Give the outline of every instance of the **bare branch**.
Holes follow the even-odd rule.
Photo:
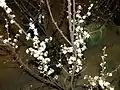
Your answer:
[[[71,43],[63,33],[62,30],[60,30],[58,26],[53,17],[50,7],[48,0],[46,0],[47,5],[51,18],[53,23],[57,29],[66,41],[71,45],[73,45]]]

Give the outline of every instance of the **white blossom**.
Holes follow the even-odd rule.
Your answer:
[[[19,40],[15,39],[12,41],[16,42]]]
[[[0,0],[0,7],[6,7],[6,3],[5,0]]]
[[[7,44],[6,43],[10,41],[6,39],[4,39],[3,42],[3,43]]]
[[[45,61],[50,62],[50,58],[45,58]]]
[[[114,88],[112,87],[110,87],[110,90],[114,90]]]
[[[81,19],[80,21],[79,19],[79,23],[83,23],[85,21]]]
[[[77,59],[77,63],[78,65],[82,65],[82,63],[80,59]]]
[[[87,15],[90,16],[91,14],[91,12],[87,12]]]
[[[54,69],[50,68],[50,69],[47,74],[48,75],[52,74],[53,72],[54,74]]]
[[[10,14],[9,13],[13,11],[9,8],[7,8],[6,11],[6,13]]]
[[[19,33],[22,34],[22,30],[20,28]]]
[[[14,20],[10,20],[11,25],[12,24],[16,22]]]
[[[28,54],[29,53],[29,49],[26,49],[26,53]]]
[[[30,25],[29,29],[35,29],[35,25],[31,22],[29,23],[29,27]]]
[[[82,10],[82,6],[80,5],[78,5],[78,9]]]
[[[53,79],[56,79],[54,80],[58,79],[58,75],[55,75]]]
[[[88,17],[85,15],[81,18],[86,19]]]
[[[63,64],[59,63],[55,66],[58,67],[62,67],[62,65]]]
[[[38,60],[44,60],[44,57],[42,56],[37,57]]]

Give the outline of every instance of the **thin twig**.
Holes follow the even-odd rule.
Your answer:
[[[110,73],[114,73],[118,71],[119,68],[120,70],[120,65],[118,65],[118,67]]]
[[[62,30],[60,30],[58,26],[53,17],[50,7],[48,0],[46,0],[47,5],[49,13],[53,23],[57,29],[66,41],[71,45],[73,45],[71,43],[63,33]]]

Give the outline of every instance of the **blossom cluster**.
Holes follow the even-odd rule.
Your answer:
[[[36,58],[39,63],[38,70],[39,68],[39,72],[45,76],[47,76],[53,73],[54,71],[54,69],[50,68],[49,70],[49,65],[48,64],[51,60],[52,59],[48,58],[48,51],[46,49],[46,44],[52,40],[52,37],[48,38],[45,39],[45,41],[41,41],[41,43],[39,39],[37,36],[34,36],[33,41],[33,46],[26,49],[26,53],[29,54],[35,58]]]
[[[6,0],[1,0],[0,3],[0,7],[2,7],[5,11],[7,14],[9,18],[10,16],[10,22],[6,17],[5,19],[5,23],[6,21],[5,27],[7,31],[7,39],[4,39],[3,42],[4,44],[8,44],[8,43],[14,48],[18,48],[18,45],[16,44],[18,41],[18,39],[20,35],[20,33],[18,33],[16,34],[14,39],[13,39],[10,37],[9,28],[8,29],[9,24],[7,23],[14,24],[15,23],[15,19],[14,21],[15,16],[16,15],[12,14],[12,12],[11,8],[8,7],[5,1]]]
[[[32,19],[30,18],[29,26],[29,30],[32,30],[34,35],[32,36],[34,37],[31,37],[31,33],[28,33],[23,30],[14,19],[15,19],[15,15],[11,13],[13,12],[12,11],[11,8],[8,7],[5,1],[6,0],[1,0],[0,3],[0,7],[2,7],[5,11],[10,19],[10,24],[14,24],[17,25],[19,29],[18,32],[13,39],[12,41],[12,38],[10,38],[8,27],[8,23],[9,23],[7,19],[5,19],[6,23],[5,28],[7,29],[7,33],[8,35],[7,39],[4,39],[3,42],[5,44],[10,44],[13,48],[17,49],[15,48],[18,48],[17,41],[18,43],[18,37],[19,39],[20,35],[25,34],[27,42],[29,40],[33,41],[32,42],[33,46],[26,49],[26,53],[29,54],[35,58],[39,61],[39,66],[38,68],[40,72],[41,73],[47,76],[53,73],[54,71],[55,70],[51,68],[47,68],[49,67],[48,63],[51,61],[49,57],[48,59],[48,51],[46,51],[46,44],[50,42],[51,40],[52,42],[52,37],[48,38],[44,38],[46,39],[44,41],[40,41],[38,31],[34,24]],[[61,65],[59,64],[57,65],[55,66],[58,67]],[[43,15],[42,18],[44,18]]]
[[[69,57],[67,57],[67,61],[69,65],[73,65],[69,68],[69,71],[68,71],[71,75],[72,73],[72,71],[75,66],[74,67],[74,63],[76,64],[76,68],[75,72],[78,73],[81,71],[83,63],[82,65],[82,63],[83,57],[82,59],[83,53],[86,49],[87,49],[85,40],[90,37],[89,33],[86,31],[84,29],[83,25],[85,21],[85,19],[91,15],[91,12],[90,11],[93,6],[93,4],[90,4],[90,7],[88,7],[88,11],[87,14],[86,14],[82,16],[81,13],[82,9],[81,5],[79,5],[75,15],[75,20],[74,24],[71,25],[74,25],[75,24],[74,36],[74,40],[73,45],[72,47],[68,47],[65,45],[60,46],[63,48],[61,50],[63,54],[72,53],[73,55],[72,55]],[[74,50],[77,55],[76,57],[74,54],[74,52]],[[73,23],[73,19],[71,22]]]
[[[73,27],[74,24],[75,29],[73,34],[74,38],[72,45],[73,46],[67,46],[66,44],[62,45],[61,46],[61,53],[66,56],[66,60],[69,67],[68,68],[68,73],[71,74],[73,73],[74,67],[75,69],[75,73],[79,74],[78,73],[83,69],[83,63],[82,63],[85,58],[83,56],[85,50],[87,49],[85,40],[89,38],[90,37],[89,33],[85,30],[84,29],[84,25],[85,19],[89,17],[91,14],[90,10],[92,9],[93,5],[94,4],[90,4],[90,5],[86,14],[82,16],[81,14],[82,10],[82,6],[80,4],[78,7],[76,12],[75,13],[75,21],[73,25],[73,19],[71,22]],[[39,72],[45,76],[47,76],[52,75],[55,71],[55,69],[51,67],[50,63],[52,62],[51,58],[49,55],[50,52],[45,48],[47,48],[47,44],[51,42],[53,37],[45,38],[42,42],[39,37],[38,30],[35,26],[33,21],[30,17],[29,28],[29,30],[32,30],[34,35],[33,36],[32,38],[31,33],[27,32],[23,32],[25,31],[21,28],[18,30],[20,32],[16,34],[14,39],[12,40],[9,35],[8,26],[8,21],[9,20],[5,19],[6,23],[5,28],[7,29],[8,37],[8,38],[3,40],[4,45],[5,44],[9,43],[13,48],[18,48],[17,44],[16,44],[18,41],[18,37],[19,39],[20,35],[24,33],[27,41],[30,40],[32,41],[32,46],[31,46],[26,49],[26,53],[34,57],[35,59],[38,63],[39,64],[37,68],[38,68]],[[94,89],[92,87],[97,87],[98,85],[104,90],[114,90],[114,89],[108,81],[106,81],[106,79],[108,76],[112,76],[112,73],[106,72],[106,61],[105,59],[107,55],[105,52],[106,47],[104,48],[103,49],[103,55],[101,56],[102,60],[102,61],[100,64],[100,65],[102,69],[100,73],[100,76],[96,76],[94,77],[86,75],[85,74],[84,79],[87,79],[91,86],[90,89],[90,90]],[[10,24],[16,24],[19,28],[19,26],[14,19],[15,17],[15,15],[10,13],[13,11],[9,8],[5,2],[5,0],[1,0],[0,3],[0,7],[2,7],[6,12],[10,19]],[[61,60],[62,58],[55,62],[58,64],[54,63],[56,68],[60,68],[63,67],[62,60]],[[54,78],[57,79],[58,77],[58,75],[55,75]],[[39,16],[39,18],[46,18],[43,16]],[[41,19],[39,19],[39,23],[41,23]]]
[[[105,63],[106,65],[106,60],[105,59],[107,55],[105,52],[106,48],[105,46],[102,50],[103,50],[103,55],[101,56],[102,60],[102,62],[100,64],[102,71],[101,69],[100,76],[94,76],[94,77],[86,75],[84,77],[85,80],[86,78],[92,87],[91,88],[99,86],[104,90],[114,90],[114,87],[109,83],[111,82],[106,81],[106,79],[108,76],[112,76],[112,73],[106,72],[105,73],[106,68]]]

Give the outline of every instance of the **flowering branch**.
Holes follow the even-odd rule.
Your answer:
[[[69,45],[67,46],[66,44],[60,45],[59,44],[59,48],[53,43],[53,39],[52,37],[44,38],[44,40],[40,40],[40,36],[38,32],[38,28],[36,26],[34,22],[34,18],[29,18],[29,24],[28,22],[29,27],[29,31],[30,30],[34,31],[32,33],[28,32],[25,31],[20,25],[20,24],[15,21],[15,15],[10,13],[13,11],[9,8],[5,2],[5,0],[1,0],[3,1],[0,1],[0,7],[2,7],[5,11],[7,15],[10,19],[10,24],[15,24],[19,29],[19,33],[17,33],[13,39],[13,42],[9,35],[8,25],[8,21],[9,20],[5,19],[6,23],[5,28],[6,26],[8,36],[7,39],[4,39],[3,42],[6,45],[8,45],[12,47],[13,49],[13,51],[17,58],[17,60],[24,68],[24,69],[34,77],[40,81],[42,81],[55,87],[60,90],[63,90],[70,89],[74,90],[75,84],[74,86],[75,77],[77,77],[80,73],[84,71],[83,62],[85,59],[83,55],[84,55],[84,51],[87,50],[86,39],[90,38],[90,34],[86,31],[84,27],[86,18],[87,18],[92,15],[90,10],[91,10],[93,6],[93,4],[91,4],[89,5],[87,13],[82,15],[81,13],[83,9],[81,5],[78,5],[78,7],[76,7],[76,3],[75,0],[67,0],[68,6],[67,5],[68,11],[68,20],[70,36],[70,40],[68,39],[60,29],[55,21],[52,13],[50,7],[48,0],[46,0],[47,7],[51,18],[53,23],[63,38],[67,41]],[[105,46],[103,49],[103,55],[100,57],[102,58],[102,62],[100,63],[101,69],[100,76],[91,77],[91,76],[86,75],[85,74],[84,79],[87,79],[90,84],[90,88],[88,89],[92,90],[93,88],[97,88],[100,86],[101,89],[105,90],[114,90],[114,89],[110,84],[110,83],[106,81],[106,79],[108,76],[112,76],[113,73],[118,70],[120,66],[118,66],[114,71],[110,72],[112,73],[106,72],[106,61],[105,59],[107,55],[105,52],[106,48]],[[32,45],[30,45],[25,49],[25,53],[33,57],[36,64],[37,70],[39,73],[40,74],[36,74],[28,65],[27,66],[24,62],[15,51],[18,47],[17,43],[18,41],[18,37],[21,37],[19,36],[23,34],[24,34],[26,39],[26,42],[30,40]],[[61,84],[59,83],[59,79],[61,79],[61,73],[62,73],[66,74],[62,76],[66,79],[62,81],[65,83]],[[45,18],[41,13],[39,16],[40,24],[41,22],[41,18]],[[69,86],[66,85],[68,82]],[[33,33],[33,37],[32,35]]]

